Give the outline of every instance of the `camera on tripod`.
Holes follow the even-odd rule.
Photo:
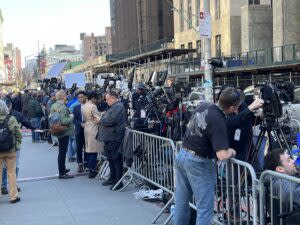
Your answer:
[[[282,82],[272,82],[266,81],[257,85],[256,84],[257,92],[258,96],[254,96],[254,98],[260,98],[264,100],[264,104],[262,108],[262,111],[259,113],[261,117],[272,119],[270,120],[275,120],[282,117],[283,113],[282,104],[284,103],[288,103],[294,101],[294,84],[291,82],[286,81]]]

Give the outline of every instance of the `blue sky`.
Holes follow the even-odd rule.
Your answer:
[[[22,62],[27,55],[35,54],[38,50],[38,40],[41,49],[45,44],[46,48],[53,46],[55,44],[64,44],[75,45],[75,47],[79,49],[80,40],[79,36],[81,32],[92,33],[92,32],[96,35],[100,35],[104,34],[106,26],[110,26],[110,15],[109,0],[5,0],[1,0],[0,7],[4,19],[3,28],[3,41],[5,46],[8,43],[12,43],[22,51]]]

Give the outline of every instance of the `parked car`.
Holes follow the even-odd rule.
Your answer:
[[[205,93],[200,91],[192,91],[184,101],[183,103],[186,105],[188,111],[191,112],[200,104],[205,101]]]

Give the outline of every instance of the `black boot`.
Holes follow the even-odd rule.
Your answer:
[[[90,170],[89,174],[89,178],[92,179],[96,177],[97,176],[97,172],[94,170]]]

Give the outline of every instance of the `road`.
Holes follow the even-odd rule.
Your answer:
[[[109,190],[109,187],[103,187],[100,180],[94,179],[90,179],[86,176],[79,176],[69,180],[61,180],[57,179],[57,146],[48,151],[49,144],[45,143],[41,143],[33,144],[30,137],[24,137],[22,145],[20,163],[20,171],[19,182],[21,202],[10,205],[8,195],[3,195],[0,199],[0,224],[3,225],[120,225],[150,225],[153,219],[161,209],[157,204],[146,202],[142,200],[134,198],[133,193],[138,190],[132,185],[122,192]],[[76,163],[67,163],[67,168],[71,168],[71,173],[76,173],[77,166]],[[163,215],[157,224],[163,224],[163,220],[169,215]]]

